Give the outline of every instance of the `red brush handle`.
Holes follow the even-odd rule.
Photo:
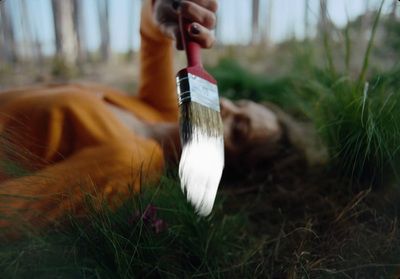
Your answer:
[[[189,36],[188,31],[190,25],[191,24],[183,20],[182,16],[179,16],[179,20],[181,35],[183,46],[186,53],[188,63],[188,67],[199,66],[201,66],[201,46]]]

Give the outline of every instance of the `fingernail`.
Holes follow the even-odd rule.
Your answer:
[[[180,1],[176,0],[174,0],[172,4],[173,9],[177,11],[179,10],[180,5]]]
[[[201,34],[200,33],[200,27],[197,25],[195,24],[191,26],[190,29],[190,33],[194,34],[195,35]]]

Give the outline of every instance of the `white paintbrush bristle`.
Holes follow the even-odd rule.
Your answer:
[[[179,173],[182,191],[187,194],[187,199],[193,204],[197,213],[202,216],[208,216],[212,210],[224,166],[224,148],[223,135],[217,136],[210,136],[199,129],[199,130],[194,133],[195,137],[185,144],[183,148],[179,168]]]

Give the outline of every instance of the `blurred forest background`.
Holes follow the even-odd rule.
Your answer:
[[[40,0],[36,1],[18,0],[1,0],[0,5],[0,86],[3,88],[30,83],[75,80],[101,81],[105,83],[131,92],[135,90],[138,76],[136,58],[140,43],[139,28],[141,0],[123,1],[98,0],[80,1]],[[222,58],[233,58],[246,68],[255,72],[272,76],[283,75],[292,70],[293,60],[306,45],[312,41],[314,54],[320,66],[326,61],[324,54],[324,36],[328,35],[328,42],[335,51],[339,47],[336,55],[345,55],[345,32],[350,36],[352,43],[350,70],[353,72],[360,68],[367,43],[370,36],[373,21],[380,4],[378,0],[353,1],[303,0],[294,4],[289,1],[259,0],[245,1],[219,0],[220,8],[218,14],[218,24],[215,32],[217,39],[217,47],[204,53],[204,65],[213,66]],[[379,38],[375,40],[378,56],[377,67],[388,68],[393,66],[398,48],[398,21],[400,12],[399,1],[387,0],[382,11],[384,19],[378,30]],[[182,54],[178,52],[177,69],[182,66]],[[335,58],[341,68],[346,66]],[[346,20],[349,25],[346,31]]]
[[[219,0],[218,24],[215,32],[218,42],[214,49],[202,51],[204,64],[217,81],[220,95],[235,99],[247,98],[256,101],[271,101],[283,109],[290,143],[304,153],[306,160],[298,159],[295,148],[289,148],[264,164],[233,177],[223,177],[216,204],[210,217],[199,220],[182,196],[176,175],[163,178],[159,185],[140,196],[129,197],[126,204],[115,211],[106,206],[100,212],[93,210],[83,221],[71,216],[71,228],[56,226],[38,235],[27,232],[27,237],[17,242],[0,243],[0,277],[5,278],[308,278],[359,278],[400,279],[400,273],[400,186],[400,0]],[[139,15],[142,0],[0,0],[0,89],[45,82],[99,82],[134,94],[138,84]],[[168,229],[163,233],[154,233],[149,220],[168,222]],[[185,67],[185,56],[176,51],[176,70]],[[88,199],[88,208],[97,209],[96,201]],[[133,214],[152,215],[138,220]]]

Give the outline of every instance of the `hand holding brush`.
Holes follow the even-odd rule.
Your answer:
[[[199,215],[206,216],[211,212],[224,165],[224,148],[222,123],[219,111],[219,101],[216,82],[203,68],[201,62],[201,48],[211,48],[215,42],[215,36],[209,31],[215,27],[216,19],[215,14],[218,7],[218,0],[153,0],[154,20],[161,32],[174,40],[177,49],[185,49],[188,60],[188,67],[180,71],[177,77],[179,100],[179,121],[182,150],[179,171],[182,189],[188,199],[194,206]]]
[[[154,20],[158,27],[164,35],[166,35],[174,40],[176,48],[179,50],[183,50],[183,46],[181,33],[178,18],[180,16],[191,22],[188,34],[191,38],[201,45],[202,48],[210,48],[214,45],[216,40],[214,35],[210,31],[215,27],[216,21],[216,12],[218,8],[218,4],[217,0],[153,0],[154,4]]]
[[[201,62],[201,45],[188,35],[189,30],[195,26],[181,15],[179,17],[182,44],[187,56],[188,67],[180,71],[177,75],[177,79],[179,102],[179,126],[182,148],[182,153],[179,168],[179,174],[181,181],[181,187],[188,199],[194,206],[197,213],[202,216],[207,216],[211,212],[214,202],[224,166],[224,153],[223,130],[222,122],[220,112],[218,91],[216,82],[204,69]]]

